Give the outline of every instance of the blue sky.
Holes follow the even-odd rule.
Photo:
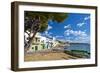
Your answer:
[[[47,30],[43,33],[41,33],[41,35],[45,35],[50,37],[54,37],[58,40],[65,41],[75,42],[82,43],[89,43],[90,41],[90,14],[85,14],[73,13],[69,13],[68,15],[68,19],[67,17],[63,22],[59,23],[55,21],[51,21],[53,20],[48,21],[48,26]]]

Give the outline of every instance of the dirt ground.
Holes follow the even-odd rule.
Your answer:
[[[70,59],[76,59],[78,58],[64,53],[63,52],[59,52],[55,53],[51,52],[52,53],[40,53],[26,54],[24,57],[24,61],[27,61],[25,62],[30,61],[40,61],[53,60],[60,60],[67,59],[65,60]]]

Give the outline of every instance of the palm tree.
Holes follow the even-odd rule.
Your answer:
[[[32,32],[33,34],[31,38],[29,38],[29,40],[28,45],[24,46],[27,47],[32,41],[32,40],[36,34],[38,32],[42,32],[46,30],[48,26],[48,22],[49,20],[56,21],[60,23],[60,22],[64,21],[64,19],[68,17],[68,14],[66,13],[56,13],[42,12],[34,12],[30,11],[26,11],[24,12],[25,18],[24,16],[25,20],[24,18],[25,22],[25,26],[24,24],[25,28],[24,31],[25,33],[28,29],[30,31],[29,36],[30,36]]]

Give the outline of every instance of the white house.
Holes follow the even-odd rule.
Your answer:
[[[38,32],[33,39],[31,46],[30,46],[28,51],[26,52],[30,52],[41,51],[49,49],[51,49],[58,44],[58,43],[54,37],[53,39],[42,36],[41,36]]]

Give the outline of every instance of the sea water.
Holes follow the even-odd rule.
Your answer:
[[[70,46],[67,46],[63,49],[68,50],[82,50],[86,51],[90,53],[90,44],[86,43],[70,43]]]

